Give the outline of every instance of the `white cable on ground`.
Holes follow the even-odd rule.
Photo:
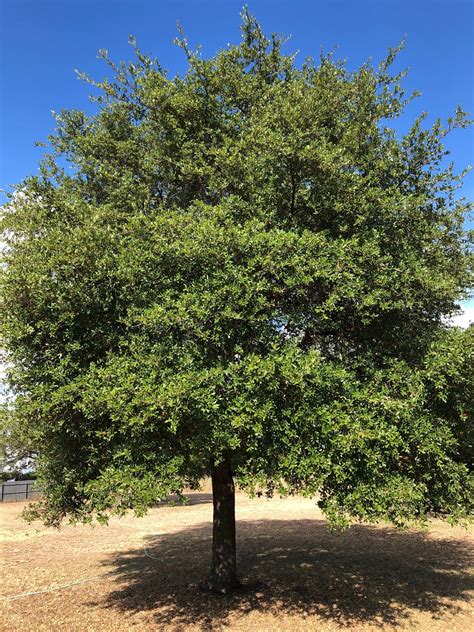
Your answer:
[[[148,551],[146,547],[144,545],[143,549],[146,556],[151,559],[155,560],[159,560],[159,558],[152,555],[148,553]]]
[[[90,578],[79,580],[65,584],[59,586],[41,590],[37,591],[26,592],[14,595],[2,596],[1,599],[5,601],[13,600],[25,597],[33,596],[35,595],[54,592],[55,591],[62,590],[69,587],[82,584],[96,580],[105,576],[103,575],[98,575]]]
[[[145,543],[144,545],[143,543],[143,549],[146,556],[151,559],[156,560],[160,560],[160,558],[152,555],[148,552],[148,550]]]
[[[48,593],[65,589],[73,586],[82,584],[90,582],[104,577],[104,575],[97,575],[92,577],[79,580],[65,584],[55,587],[33,591],[21,593],[15,595],[1,596],[1,600],[8,601],[31,596]],[[146,556],[151,559],[155,560],[159,560],[160,558],[154,556],[149,553],[145,545],[143,545],[143,549]]]

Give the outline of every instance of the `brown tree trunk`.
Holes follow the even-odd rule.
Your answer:
[[[218,466],[213,466],[211,471],[213,495],[213,530],[212,561],[208,581],[208,588],[214,592],[227,593],[238,586],[236,570],[236,537],[235,514],[235,490],[230,460],[227,456]]]

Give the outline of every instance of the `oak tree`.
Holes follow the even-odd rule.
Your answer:
[[[445,159],[444,136],[469,121],[460,107],[446,124],[425,125],[423,113],[403,136],[393,126],[413,96],[404,94],[403,74],[391,71],[399,46],[377,66],[367,63],[354,72],[330,54],[300,62],[281,50],[285,42],[279,35],[265,36],[256,20],[244,11],[241,41],[208,58],[191,48],[182,33],[176,42],[187,58],[187,73],[170,78],[161,64],[136,48],[133,62],[116,64],[101,50],[110,71],[102,82],[83,76],[94,88],[95,113],[67,109],[56,114],[56,127],[38,175],[25,178],[3,209],[2,329],[14,399],[13,420],[35,447],[45,497],[35,510],[49,525],[66,518],[83,521],[145,508],[211,475],[214,499],[213,547],[209,587],[223,592],[237,585],[233,480],[250,493],[304,494],[315,498],[333,525],[383,520],[404,526],[436,512],[459,519],[470,512],[468,439],[472,436],[472,332],[449,331],[445,323],[472,284],[472,259],[462,219],[472,206],[457,195],[463,179]]]

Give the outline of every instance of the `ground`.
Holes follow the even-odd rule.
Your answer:
[[[246,587],[232,596],[212,596],[200,590],[199,583],[207,573],[210,557],[212,501],[209,493],[191,493],[188,506],[157,506],[143,518],[113,519],[108,527],[66,526],[58,531],[24,523],[18,518],[24,503],[11,503],[0,506],[0,526],[2,577],[0,591],[3,596],[0,629],[11,632],[29,630],[41,631],[166,630],[174,631],[213,630],[290,631],[373,630],[472,631],[472,593],[474,578],[471,572],[474,549],[473,533],[435,520],[428,531],[399,532],[385,526],[356,525],[341,535],[329,533],[324,520],[313,501],[298,498],[250,499],[239,493],[237,499],[239,570]],[[30,595],[23,594],[59,588]]]

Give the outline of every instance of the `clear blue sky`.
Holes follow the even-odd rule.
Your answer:
[[[176,33],[176,19],[182,24],[192,45],[202,43],[205,56],[239,39],[239,14],[244,0],[0,0],[1,87],[0,92],[0,189],[16,183],[25,175],[36,171],[41,150],[33,146],[34,140],[44,140],[54,125],[50,111],[70,107],[87,109],[89,87],[76,79],[74,69],[81,69],[100,79],[106,74],[105,66],[95,57],[99,48],[107,48],[114,59],[129,59],[132,53],[127,41],[129,33],[135,35],[142,50],[156,55],[172,74],[184,70],[183,53],[171,43]],[[293,36],[287,45],[288,53],[299,48],[301,59],[309,55],[317,56],[321,47],[326,50],[339,46],[337,55],[347,58],[349,67],[355,68],[371,56],[376,63],[383,57],[389,45],[395,45],[406,34],[406,48],[399,58],[398,67],[411,67],[406,83],[409,89],[419,89],[423,95],[410,105],[406,117],[400,124],[400,131],[422,110],[428,110],[431,121],[438,116],[446,118],[460,102],[467,111],[474,112],[474,0],[250,0],[249,6],[267,32],[275,31]],[[474,128],[454,132],[446,141],[459,168],[474,162]],[[466,178],[465,195],[474,198],[474,172]]]
[[[0,188],[16,183],[26,174],[35,171],[41,150],[33,147],[34,140],[43,140],[54,126],[50,111],[66,107],[87,108],[88,87],[76,79],[74,69],[84,70],[99,78],[107,72],[96,56],[98,48],[107,48],[113,58],[129,59],[132,51],[127,44],[128,33],[136,35],[141,48],[159,57],[163,65],[173,73],[183,70],[183,54],[172,43],[176,30],[176,19],[181,22],[192,44],[203,43],[203,54],[210,54],[239,38],[239,13],[244,2],[237,0],[0,0],[1,81],[0,96],[1,138]],[[292,36],[287,46],[288,51],[301,50],[300,57],[319,54],[320,46],[327,50],[338,45],[338,55],[347,58],[349,67],[356,67],[369,57],[379,61],[388,46],[395,44],[406,34],[407,42],[398,65],[411,67],[406,86],[420,89],[423,94],[410,108],[406,118],[407,122],[421,110],[428,110],[432,119],[437,116],[448,117],[459,102],[469,111],[474,111],[474,0],[252,0],[249,5],[267,31],[278,31]],[[474,162],[474,128],[467,131],[456,132],[447,140],[454,159],[461,166]],[[466,181],[466,193],[474,193],[474,173]]]

